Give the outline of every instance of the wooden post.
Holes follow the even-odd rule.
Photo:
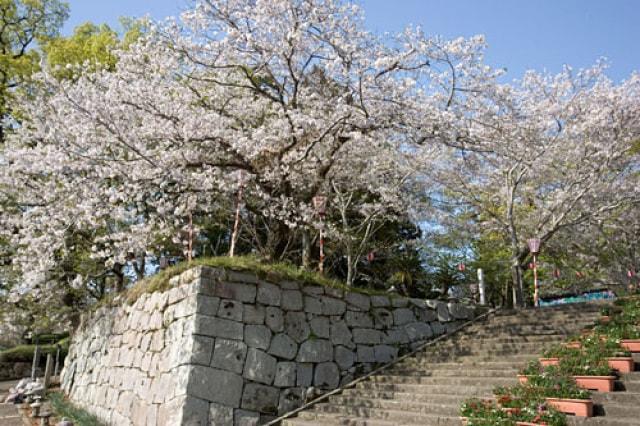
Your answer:
[[[61,348],[59,344],[57,344],[56,347],[55,367],[54,372],[54,377],[57,377],[59,373],[60,356]]]
[[[51,376],[53,372],[53,358],[52,354],[48,353],[47,356],[45,371],[44,382],[44,388],[45,394],[51,382]]]
[[[39,363],[39,359],[40,355],[39,350],[38,338],[36,336],[36,345],[34,351],[33,361],[32,364],[31,379],[35,381],[37,368]]]

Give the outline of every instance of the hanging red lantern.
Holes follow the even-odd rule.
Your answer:
[[[630,270],[627,271],[627,274],[628,278],[633,278],[635,275],[635,271],[630,269]]]
[[[372,262],[374,261],[375,257],[375,255],[373,251],[372,251],[367,254],[367,261],[371,263]]]
[[[534,270],[534,264],[535,263],[531,262],[528,264],[528,268],[532,270],[533,268]]]
[[[460,263],[458,266],[458,270],[461,272],[464,272],[466,268],[465,264],[464,263]]]

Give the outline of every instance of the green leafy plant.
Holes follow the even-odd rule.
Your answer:
[[[65,398],[63,394],[59,392],[52,392],[47,395],[50,399],[51,405],[57,417],[61,418],[66,417],[73,421],[74,424],[85,426],[103,426],[103,423],[100,422],[97,417],[74,405],[67,400]]]
[[[565,415],[547,404],[544,393],[539,388],[526,385],[520,385],[511,387],[498,387],[494,389],[497,404],[506,409],[511,417],[517,421],[538,423],[553,426],[564,426],[567,424]]]
[[[579,356],[581,350],[577,348],[570,348],[563,344],[559,344],[551,347],[543,352],[543,358],[559,358],[568,357]]]
[[[504,410],[493,401],[476,398],[472,398],[463,402],[460,413],[462,417],[467,417],[467,426],[491,426],[495,425],[508,426],[516,425],[516,421],[511,416],[511,414]]]

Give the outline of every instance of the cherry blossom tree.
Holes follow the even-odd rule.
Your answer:
[[[57,80],[45,69],[31,99],[25,99],[23,107],[29,119],[8,143],[2,175],[3,188],[20,208],[3,221],[3,230],[19,249],[14,261],[22,269],[27,289],[44,280],[65,251],[65,236],[70,229],[99,229],[92,239],[93,257],[105,260],[115,274],[132,255],[139,258],[178,234],[191,215],[206,215],[228,207],[237,192],[240,172],[245,174],[246,210],[268,221],[270,257],[277,258],[296,227],[303,237],[312,227],[311,197],[320,193],[332,194],[331,182],[350,182],[350,190],[367,192],[377,201],[368,207],[382,215],[405,188],[394,179],[380,179],[386,169],[402,176],[418,145],[423,154],[449,125],[452,110],[466,102],[464,93],[481,90],[496,74],[482,63],[483,38],[447,40],[426,37],[419,29],[410,29],[384,40],[364,30],[362,11],[351,3],[334,0],[200,0],[179,19],[150,27],[143,37],[125,50],[114,52],[117,62],[114,70],[90,68],[73,80]],[[371,170],[354,175],[353,170]]]
[[[442,155],[448,160],[430,163],[429,175],[439,190],[434,198],[435,203],[453,203],[460,209],[468,209],[477,215],[477,221],[467,222],[479,224],[479,229],[500,231],[510,246],[512,272],[517,304],[523,304],[522,271],[529,254],[525,239],[536,236],[541,239],[543,249],[560,231],[574,232],[582,224],[605,219],[626,206],[636,206],[632,211],[637,215],[638,190],[638,153],[632,148],[640,136],[640,75],[635,74],[617,86],[605,76],[603,63],[589,69],[573,72],[569,67],[557,75],[529,72],[516,85],[497,84],[491,89],[466,96],[466,108],[458,113],[444,142]]]

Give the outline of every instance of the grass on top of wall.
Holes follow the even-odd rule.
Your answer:
[[[75,425],[82,426],[103,426],[103,423],[100,422],[97,417],[89,413],[85,410],[76,406],[66,399],[61,392],[51,392],[47,394],[50,400],[52,408],[56,416],[60,419],[65,417],[72,421]]]
[[[135,302],[142,294],[168,290],[170,286],[169,282],[171,278],[195,267],[204,266],[254,273],[260,278],[271,281],[286,280],[296,281],[304,285],[317,285],[341,289],[368,294],[387,294],[382,292],[359,288],[349,288],[345,284],[312,271],[305,270],[296,266],[286,263],[264,262],[252,256],[240,256],[232,257],[220,257],[198,258],[188,262],[183,262],[170,267],[140,281],[127,290],[125,298],[129,304]]]

